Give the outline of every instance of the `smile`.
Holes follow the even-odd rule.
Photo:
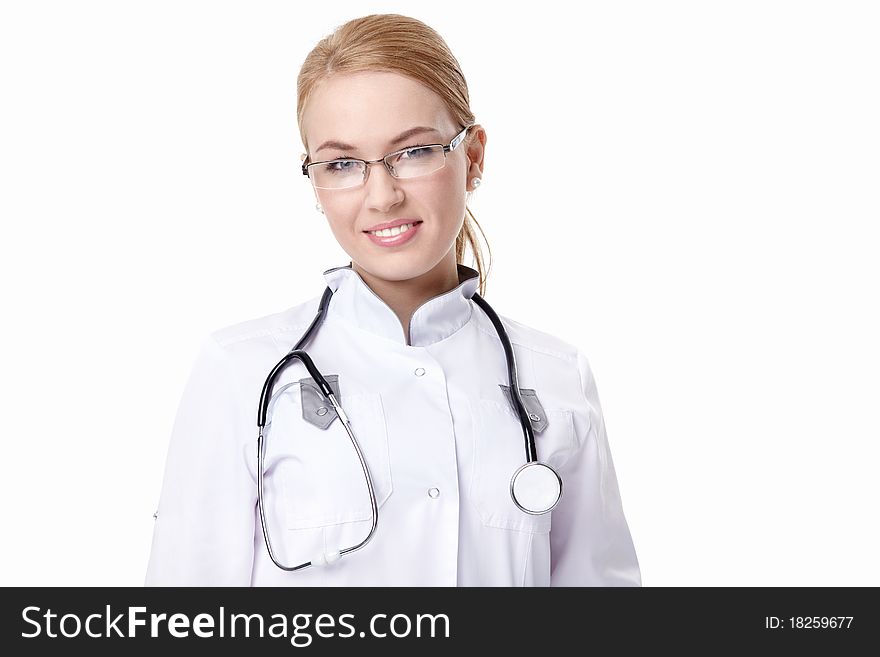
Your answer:
[[[393,237],[405,232],[414,226],[416,222],[406,224],[388,229],[373,231],[366,231],[370,234],[382,237]]]

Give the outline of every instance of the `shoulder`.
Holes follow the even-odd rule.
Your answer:
[[[219,327],[209,332],[205,340],[215,352],[235,361],[262,362],[264,355],[266,360],[276,359],[281,347],[287,351],[314,319],[321,296],[317,295],[301,303],[283,310]]]
[[[580,352],[577,346],[557,336],[515,320],[496,311],[512,345],[516,348],[545,356],[569,364],[576,364]],[[499,339],[494,325],[488,315],[475,305],[474,311],[477,317],[477,326],[480,331],[495,338]]]
[[[534,370],[542,372],[542,378],[553,377],[568,385],[576,386],[582,390],[588,387],[592,379],[589,361],[584,350],[580,347],[555,335],[528,325],[498,313],[499,318],[508,336],[518,360],[530,363]],[[490,318],[480,308],[475,307],[478,328],[482,333],[500,343],[500,339]]]
[[[552,334],[499,314],[502,325],[507,333],[516,357],[521,386],[537,388],[546,408],[567,409],[574,410],[576,426],[589,426],[595,416],[598,403],[593,375],[585,351],[577,345]],[[500,343],[500,339],[490,318],[480,308],[476,308],[478,329],[489,339]],[[585,430],[581,430],[579,435],[584,435]]]

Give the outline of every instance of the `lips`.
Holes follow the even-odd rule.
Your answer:
[[[366,229],[362,232],[368,233],[374,231],[387,229],[407,224],[421,223],[421,221],[416,218],[403,218],[377,224]]]
[[[420,229],[422,221],[415,221],[411,227],[396,235],[388,237],[383,237],[372,232],[365,232],[367,238],[380,247],[391,248],[403,247],[415,239]]]

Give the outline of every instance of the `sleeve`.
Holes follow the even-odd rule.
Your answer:
[[[589,423],[586,436],[579,437],[577,450],[560,468],[560,475],[563,481],[563,496],[553,513],[551,533],[551,586],[641,586],[641,575],[633,543],[624,514],[596,385],[588,361],[582,353],[578,352],[577,360],[581,386],[589,415]]]
[[[240,386],[227,352],[210,334],[203,341],[178,406],[169,445],[145,582],[145,586],[250,586],[254,546],[256,491],[255,476],[256,446],[256,414],[239,391]]]

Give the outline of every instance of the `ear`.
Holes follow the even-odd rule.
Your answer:
[[[466,146],[466,156],[468,160],[468,167],[466,185],[467,191],[474,191],[471,182],[475,177],[482,178],[483,174],[485,147],[487,139],[486,131],[481,125],[475,124],[468,132],[467,138],[465,142]]]

